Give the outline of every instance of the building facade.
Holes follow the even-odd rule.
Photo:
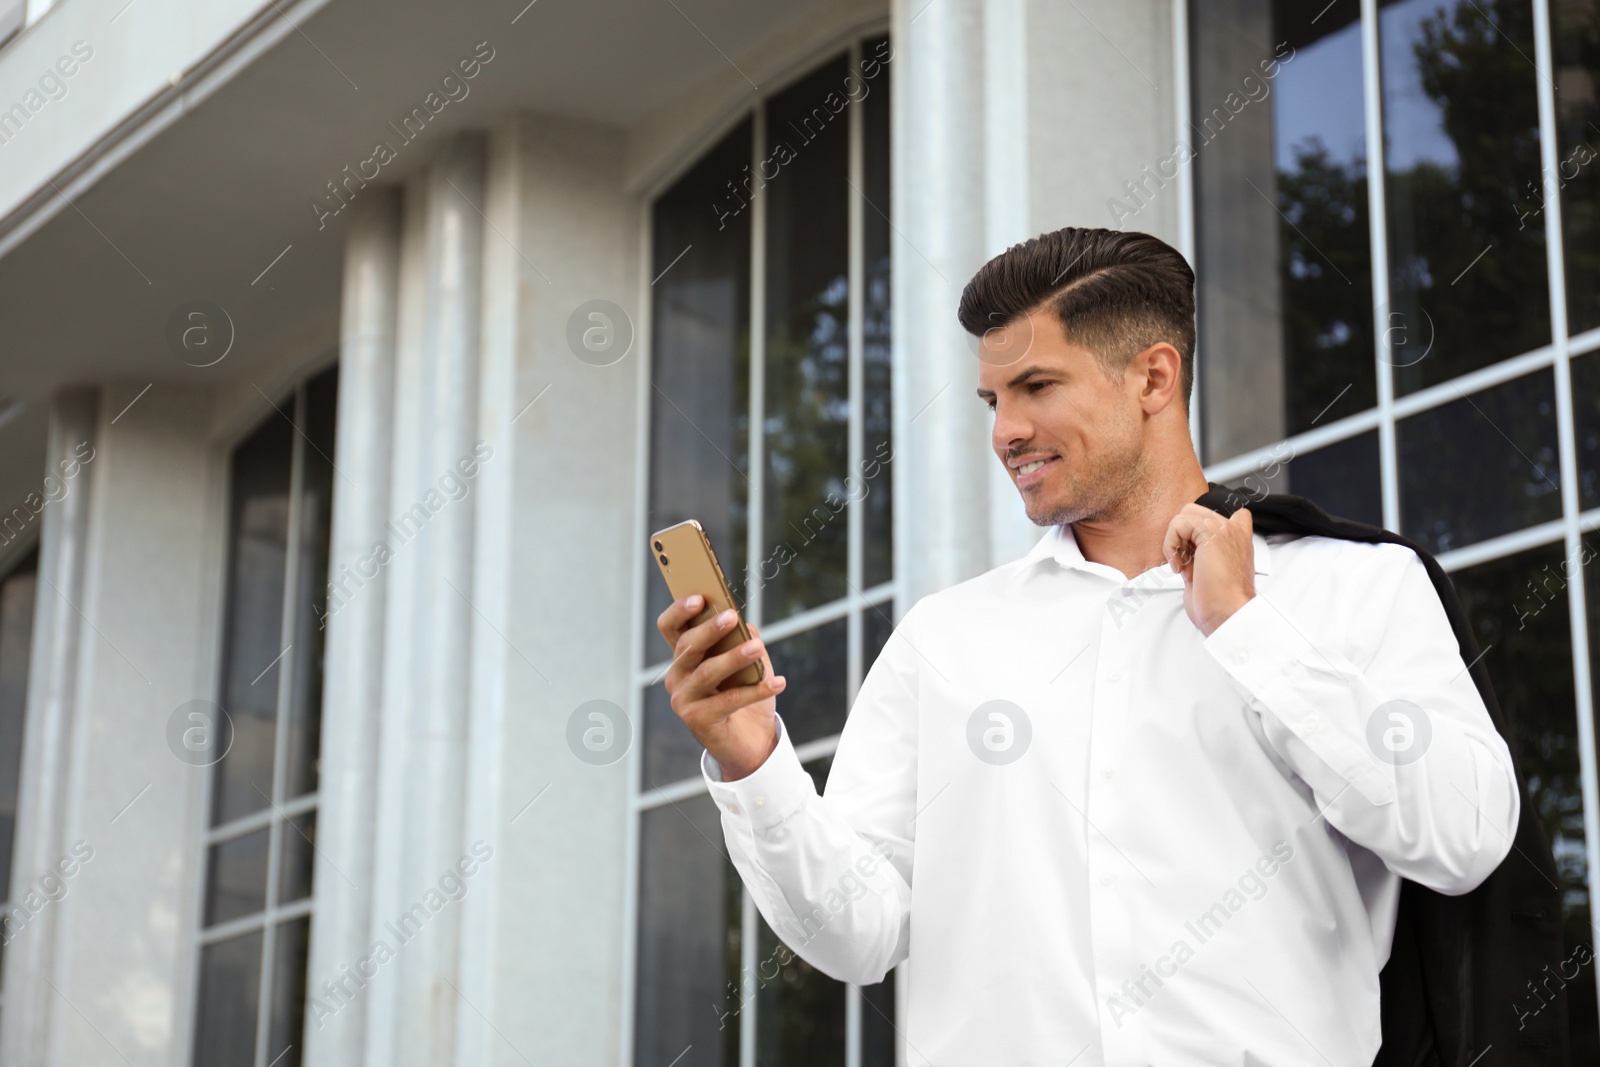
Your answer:
[[[1401,531],[1440,556],[1469,609],[1565,880],[1567,1027],[1578,1055],[1600,1057],[1589,897],[1600,853],[1590,573],[1600,502],[1600,10],[1593,0],[970,0],[365,4],[342,0],[17,0],[0,6],[0,924],[0,1064],[158,1067],[498,1064],[921,1064],[901,1033],[902,976],[860,989],[816,973],[775,938],[734,874],[687,735],[659,685],[669,657],[652,621],[669,599],[646,544],[652,530],[697,518],[789,683],[782,714],[820,786],[855,693],[895,622],[920,597],[1024,554],[1038,536],[990,449],[972,344],[953,314],[969,274],[1015,241],[1069,224],[1147,230],[1178,246],[1197,268],[1200,328],[1192,428],[1211,481],[1309,496],[1332,511]]]

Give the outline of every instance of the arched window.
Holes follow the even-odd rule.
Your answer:
[[[296,1067],[301,1061],[316,828],[324,637],[316,607],[327,586],[337,379],[335,367],[298,386],[234,451],[230,462],[228,567],[224,609],[224,644],[218,703],[195,702],[188,744],[194,763],[212,765],[194,1042],[191,1062],[197,1067],[226,1063],[269,1067]]]
[[[705,527],[746,617],[760,625],[776,666],[790,679],[779,708],[801,757],[821,788],[856,687],[892,629],[892,585],[889,297],[889,41],[874,36],[857,42],[754,104],[750,113],[656,199],[651,208],[651,346],[647,531],[693,518]],[[705,793],[699,770],[700,747],[672,711],[660,682],[669,657],[653,621],[671,600],[664,584],[651,572],[644,614],[646,660],[636,679],[645,735],[633,803],[638,823],[632,1053],[635,1065],[893,1064],[895,1047],[893,978],[864,990],[835,982],[788,952],[760,917],[727,858],[717,811]]]

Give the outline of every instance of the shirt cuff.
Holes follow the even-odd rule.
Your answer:
[[[778,825],[794,815],[816,791],[812,778],[799,761],[779,716],[776,716],[777,746],[757,769],[745,777],[732,782],[723,782],[720,767],[707,750],[702,752],[701,767],[711,798],[724,813],[747,819],[752,829],[761,830]]]
[[[1254,709],[1274,715],[1332,770],[1373,805],[1385,805],[1397,799],[1391,770],[1377,759],[1365,742],[1366,721],[1343,721],[1352,717],[1347,709],[1359,707],[1366,688],[1359,670],[1336,651],[1318,649],[1280,609],[1258,593],[1201,642]],[[1331,715],[1321,712],[1308,697],[1321,689],[1329,709],[1340,713]]]

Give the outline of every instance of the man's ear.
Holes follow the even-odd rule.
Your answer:
[[[1176,401],[1182,407],[1180,392],[1182,369],[1182,359],[1176,348],[1163,340],[1150,346],[1135,356],[1132,362],[1143,381],[1140,397],[1141,405],[1147,414],[1157,414]]]

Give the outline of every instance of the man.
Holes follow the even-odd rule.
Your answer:
[[[1194,502],[1210,488],[1190,442],[1194,275],[1177,251],[1145,234],[1067,228],[1015,246],[980,269],[962,294],[960,322],[980,339],[976,396],[995,412],[991,444],[1045,536],[1027,556],[912,604],[864,681],[819,797],[785,736],[774,696],[783,689],[758,638],[726,656],[703,658],[732,620],[686,625],[701,608],[695,597],[667,608],[657,625],[676,653],[665,681],[675,710],[707,750],[702,763],[734,863],[767,921],[797,954],[832,977],[868,985],[909,960],[905,1047],[911,1065],[1371,1064],[1380,1046],[1379,973],[1389,955],[1402,877],[1449,896],[1475,889],[1507,855],[1521,808],[1512,759],[1467,671],[1440,600],[1418,555],[1401,545],[1254,533],[1248,507],[1226,519]],[[718,692],[720,681],[756,657],[768,665],[765,682]]]

